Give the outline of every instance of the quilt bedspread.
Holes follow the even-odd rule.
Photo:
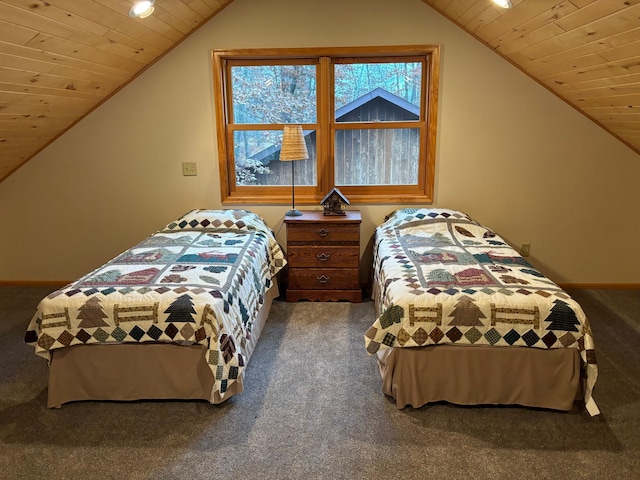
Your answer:
[[[223,397],[228,388],[242,375],[246,362],[245,345],[251,335],[254,316],[264,302],[266,290],[275,282],[274,276],[286,263],[282,252],[271,231],[261,217],[245,210],[193,210],[92,272],[63,288],[52,293],[41,301],[25,335],[25,341],[34,347],[36,354],[49,359],[51,350],[75,345],[132,342],[163,342],[207,345],[206,359],[216,379],[211,401],[216,390]]]
[[[591,415],[600,413],[591,395],[598,375],[591,328],[582,308],[563,290],[533,267],[498,235],[461,212],[447,209],[408,208],[396,211],[375,230],[373,274],[378,296],[380,315],[365,334],[365,347],[372,354],[382,348],[453,344],[533,347],[542,349],[575,348],[579,351],[586,375],[585,388],[585,405]]]

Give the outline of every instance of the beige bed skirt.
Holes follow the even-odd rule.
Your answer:
[[[49,374],[48,393],[48,407],[59,407],[66,402],[88,400],[106,400],[123,401],[161,399],[205,400],[217,404],[243,391],[243,379],[242,375],[222,396],[217,391],[212,393],[214,382],[213,374],[205,359],[206,347],[201,345],[183,345],[163,343],[123,343],[106,345],[79,345],[52,351]],[[247,343],[245,354],[248,363],[267,320],[272,302],[279,294],[276,281],[272,287],[265,296],[265,301],[254,322],[251,338]]]
[[[535,348],[450,345],[385,349],[378,351],[378,362],[383,381],[383,392],[395,399],[398,409],[408,405],[418,408],[428,403],[442,401],[464,405],[518,405],[559,410],[571,410],[576,399],[580,399],[582,391],[580,358],[577,349],[556,349],[544,350]]]

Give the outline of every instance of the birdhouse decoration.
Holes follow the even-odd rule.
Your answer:
[[[338,188],[334,188],[322,199],[321,204],[323,207],[323,215],[345,215],[345,207],[350,204],[346,197],[342,194]]]

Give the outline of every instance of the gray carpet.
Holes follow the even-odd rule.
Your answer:
[[[640,466],[640,290],[578,290],[569,292],[582,304],[593,326],[600,375],[594,396],[603,414],[593,419],[578,405],[569,413],[515,407],[461,407],[444,403],[400,410],[381,393],[381,382],[375,360],[364,351],[363,333],[373,321],[373,303],[276,303],[246,372],[244,392],[218,407],[204,402],[75,402],[54,411],[46,408],[47,365],[22,340],[27,324],[38,302],[51,288],[0,287],[0,474],[1,478],[98,479],[367,479],[388,478],[417,479],[557,479],[637,479]]]

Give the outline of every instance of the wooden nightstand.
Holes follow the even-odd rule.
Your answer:
[[[304,211],[302,216],[285,218],[287,238],[288,284],[286,295],[287,301],[294,301],[303,299],[315,301],[339,301],[362,302],[362,296],[359,279],[360,235],[361,213],[350,209],[344,216],[325,216],[322,211]]]

